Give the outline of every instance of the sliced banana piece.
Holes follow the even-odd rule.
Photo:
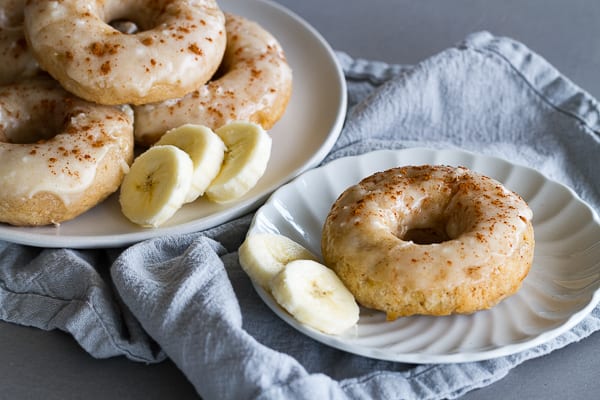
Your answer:
[[[192,182],[194,167],[191,159],[186,152],[173,145],[163,145],[151,147],[135,159],[129,171],[124,177],[121,187],[119,199],[123,214],[133,222],[145,227],[157,227],[172,217],[183,204]]]
[[[340,334],[356,324],[359,318],[359,308],[352,294],[338,277],[334,271],[319,263],[311,260],[297,260],[289,262],[270,282],[271,293],[277,302],[288,312],[300,322],[311,327],[328,334]]]
[[[291,261],[302,259],[316,260],[316,257],[307,249],[298,243],[283,235],[268,233],[249,234],[238,250],[239,261],[243,269],[253,281],[259,284],[265,289],[269,290],[269,282],[276,275]]]
[[[223,162],[225,151],[225,145],[219,136],[206,126],[191,124],[186,124],[168,131],[163,135],[155,145],[174,145],[187,153],[192,160],[194,169],[191,187],[186,197],[185,202],[192,202],[202,195],[219,172]]]
[[[219,203],[230,202],[238,199],[254,187],[265,172],[271,152],[272,141],[270,136],[259,124],[237,121],[225,125],[214,132],[223,140],[227,149],[225,155],[223,164],[219,173],[208,188],[205,194],[209,200]]]

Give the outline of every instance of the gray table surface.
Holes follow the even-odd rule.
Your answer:
[[[459,41],[471,32],[487,30],[495,34],[509,36],[522,42],[544,57],[577,84],[600,99],[600,0],[507,0],[423,0],[330,0],[278,1],[314,26],[335,49],[342,50],[356,57],[406,64],[415,63]],[[71,337],[59,331],[48,332],[0,322],[0,399],[147,399],[194,399],[199,398],[191,385],[170,361],[155,365],[147,365],[131,362],[122,357],[103,360],[94,359],[78,347]],[[540,358],[529,361],[511,371],[504,379],[488,387],[468,393],[463,399],[595,399],[600,397],[600,332],[584,340]]]

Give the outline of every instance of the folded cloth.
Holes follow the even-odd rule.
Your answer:
[[[96,358],[123,355],[134,361],[158,362],[169,356],[204,398],[310,399],[379,398],[434,399],[455,397],[499,380],[518,364],[573,343],[600,329],[600,306],[571,330],[544,344],[513,355],[480,362],[415,366],[369,359],[336,350],[311,340],[285,324],[263,304],[238,264],[237,252],[252,219],[249,215],[204,232],[149,240],[125,249],[95,250],[40,249],[0,242],[0,318],[15,323],[70,332],[80,345]],[[591,96],[564,77],[546,61],[516,41],[482,32],[469,36],[464,42],[413,66],[390,65],[379,62],[354,59],[343,53],[337,53],[348,81],[349,108],[343,132],[324,162],[377,149],[410,147],[459,148],[502,157],[538,169],[547,176],[570,186],[598,212],[600,208],[600,173],[595,160],[600,152],[600,106]]]

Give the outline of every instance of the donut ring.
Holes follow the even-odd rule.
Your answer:
[[[256,23],[236,15],[226,14],[227,47],[217,78],[182,98],[135,107],[135,134],[136,142],[143,145],[150,145],[157,141],[166,131],[186,123],[201,124],[216,129],[234,120],[244,120],[259,124],[266,130],[270,129],[282,116],[287,106],[292,91],[292,72],[287,62],[281,46],[273,36]]]
[[[0,88],[0,188],[0,221],[14,225],[25,226],[56,224],[73,218],[94,206],[110,194],[116,191],[133,157],[133,114],[129,106],[117,107],[96,105],[77,98],[62,89],[53,79],[36,79]]]
[[[324,225],[322,240],[322,252],[326,264],[334,269],[362,305],[386,312],[388,320],[415,314],[440,315],[467,313],[489,308],[518,290],[532,263],[534,244],[531,210],[521,197],[505,188],[497,181],[461,167],[437,166],[407,166],[373,174],[343,192],[332,207]]]
[[[23,29],[23,11],[25,4],[25,0],[0,0],[0,85],[4,85],[16,82],[18,80],[34,76],[39,70],[37,62],[28,48]]]
[[[221,60],[225,47],[224,15],[214,0],[156,0],[152,1],[128,0],[52,0],[48,1],[28,1],[25,10],[25,31],[28,42],[41,67],[61,83],[64,88],[84,99],[103,104],[142,104],[182,96],[203,84],[214,74]],[[134,34],[122,33],[107,23],[121,19],[132,19],[142,31]]]

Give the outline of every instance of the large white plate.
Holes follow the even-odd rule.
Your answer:
[[[346,86],[343,74],[330,47],[317,31],[300,18],[281,6],[264,0],[220,0],[219,4],[224,11],[234,13],[255,20],[272,33],[280,42],[293,71],[294,84],[293,91],[288,107],[283,117],[271,131],[273,142],[272,154],[267,171],[253,190],[237,202],[226,205],[218,205],[201,200],[185,206],[167,223],[158,229],[146,229],[135,226],[122,216],[116,195],[84,214],[57,227],[24,228],[0,225],[0,239],[37,246],[50,247],[91,248],[121,246],[146,239],[170,234],[191,232],[206,229],[240,216],[256,208],[273,190],[302,172],[318,164],[330,150],[340,133],[346,110]]]
[[[414,363],[465,362],[492,358],[521,351],[552,339],[581,321],[600,301],[600,218],[568,188],[546,178],[539,172],[498,159],[456,150],[438,151],[419,148],[398,151],[377,151],[360,156],[340,159],[325,166],[307,172],[276,191],[256,213],[249,233],[266,232],[283,234],[300,243],[319,255],[322,226],[332,204],[343,190],[371,173],[400,165],[438,164],[463,165],[495,178],[524,197],[534,212],[535,252],[532,269],[518,292],[491,309],[472,314],[442,317],[414,316],[387,322],[383,313],[362,308],[358,325],[341,336],[330,336],[300,324],[275,303],[274,298],[256,285],[256,290],[268,306],[280,317],[299,331],[325,344],[353,353],[377,359]]]

